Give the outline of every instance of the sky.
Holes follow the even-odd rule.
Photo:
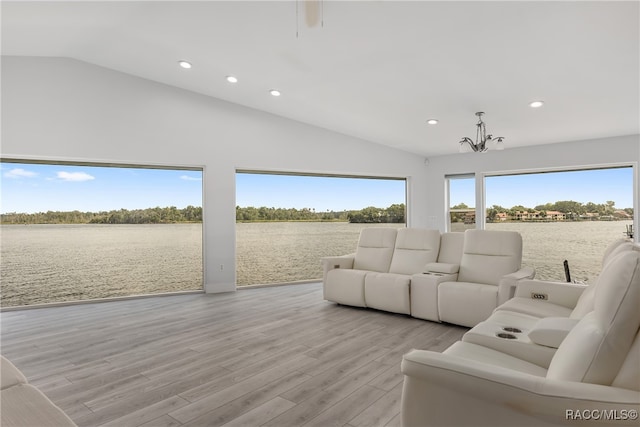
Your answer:
[[[318,212],[331,211],[356,210],[371,206],[382,208],[406,202],[405,191],[406,184],[405,180],[328,177],[277,175],[238,173],[236,177],[236,205],[243,207],[251,206],[258,207],[277,207],[301,209],[305,207],[314,209]]]
[[[615,202],[615,207],[621,209],[633,207],[633,169],[630,167],[620,168],[586,170],[486,177],[485,182],[485,205],[489,207],[497,205],[507,208],[519,205],[532,208],[536,206],[559,201],[573,200],[584,204],[591,202],[598,204],[603,204],[610,200]],[[463,203],[475,208],[475,191],[473,178],[461,180],[451,180],[450,189],[450,205],[454,206]]]
[[[183,208],[189,205],[202,206],[202,171],[160,169],[4,163],[0,164],[0,213],[19,212],[27,213],[76,210],[87,212],[174,206]],[[278,175],[238,173],[236,177],[236,205],[243,207],[311,208],[318,212],[327,211],[357,210],[370,206],[385,208],[393,204],[405,203],[405,180]],[[602,203],[613,199],[617,208],[633,207],[633,169],[629,168],[492,177],[486,178],[486,206],[498,205],[508,208],[517,205],[531,207],[561,200]],[[460,203],[475,206],[473,179],[451,180],[451,207]]]
[[[124,209],[141,209],[172,206],[183,208],[189,205],[202,206],[202,171],[112,167],[3,163],[0,169],[0,213],[30,213],[52,211],[71,211],[94,212]]]

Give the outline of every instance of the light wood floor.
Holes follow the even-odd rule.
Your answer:
[[[399,417],[402,380],[400,365],[402,355],[412,348],[442,350],[460,338],[466,329],[383,312],[342,306],[323,301],[320,283],[244,290],[226,294],[196,294],[6,312],[1,313],[1,352],[80,426],[261,426],[272,427],[303,426],[398,426]]]

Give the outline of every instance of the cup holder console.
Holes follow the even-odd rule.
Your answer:
[[[518,337],[510,333],[503,332],[495,334],[497,337],[505,339],[515,339]]]
[[[522,333],[522,330],[519,329],[514,327],[503,327],[502,330],[507,332],[518,333]]]

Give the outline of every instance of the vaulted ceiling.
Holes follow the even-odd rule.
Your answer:
[[[462,136],[475,137],[476,111],[484,111],[488,132],[505,137],[505,148],[640,133],[640,63],[639,2],[586,2],[328,1],[69,1],[2,1],[2,54],[73,58],[418,154],[430,156],[457,152]],[[535,110],[528,104],[538,99],[546,103]],[[178,67],[178,60],[190,61],[192,69]],[[268,92],[277,88],[283,95],[274,98]],[[225,80],[230,74],[239,80],[233,84]],[[427,125],[426,120],[438,119],[438,125]]]

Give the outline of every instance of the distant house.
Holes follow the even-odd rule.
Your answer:
[[[558,221],[565,220],[567,216],[563,213],[558,211],[535,211],[531,212],[527,211],[516,211],[514,219],[522,221],[536,221],[545,220]]]
[[[466,212],[464,216],[464,223],[467,224],[474,224],[475,222],[475,211],[471,212]]]
[[[615,217],[621,219],[632,219],[632,215],[623,210],[618,210],[613,213],[614,218]]]
[[[557,211],[546,211],[546,219],[549,220],[557,221],[561,221],[566,219],[566,215],[564,213]]]
[[[505,221],[509,219],[509,216],[504,212],[498,212],[495,217],[497,221]]]
[[[540,212],[538,211],[528,212],[530,211],[516,211],[515,215],[515,219],[518,220],[525,221],[536,220],[540,218]]]
[[[580,219],[587,220],[598,220],[600,215],[596,212],[590,212],[580,215]]]

